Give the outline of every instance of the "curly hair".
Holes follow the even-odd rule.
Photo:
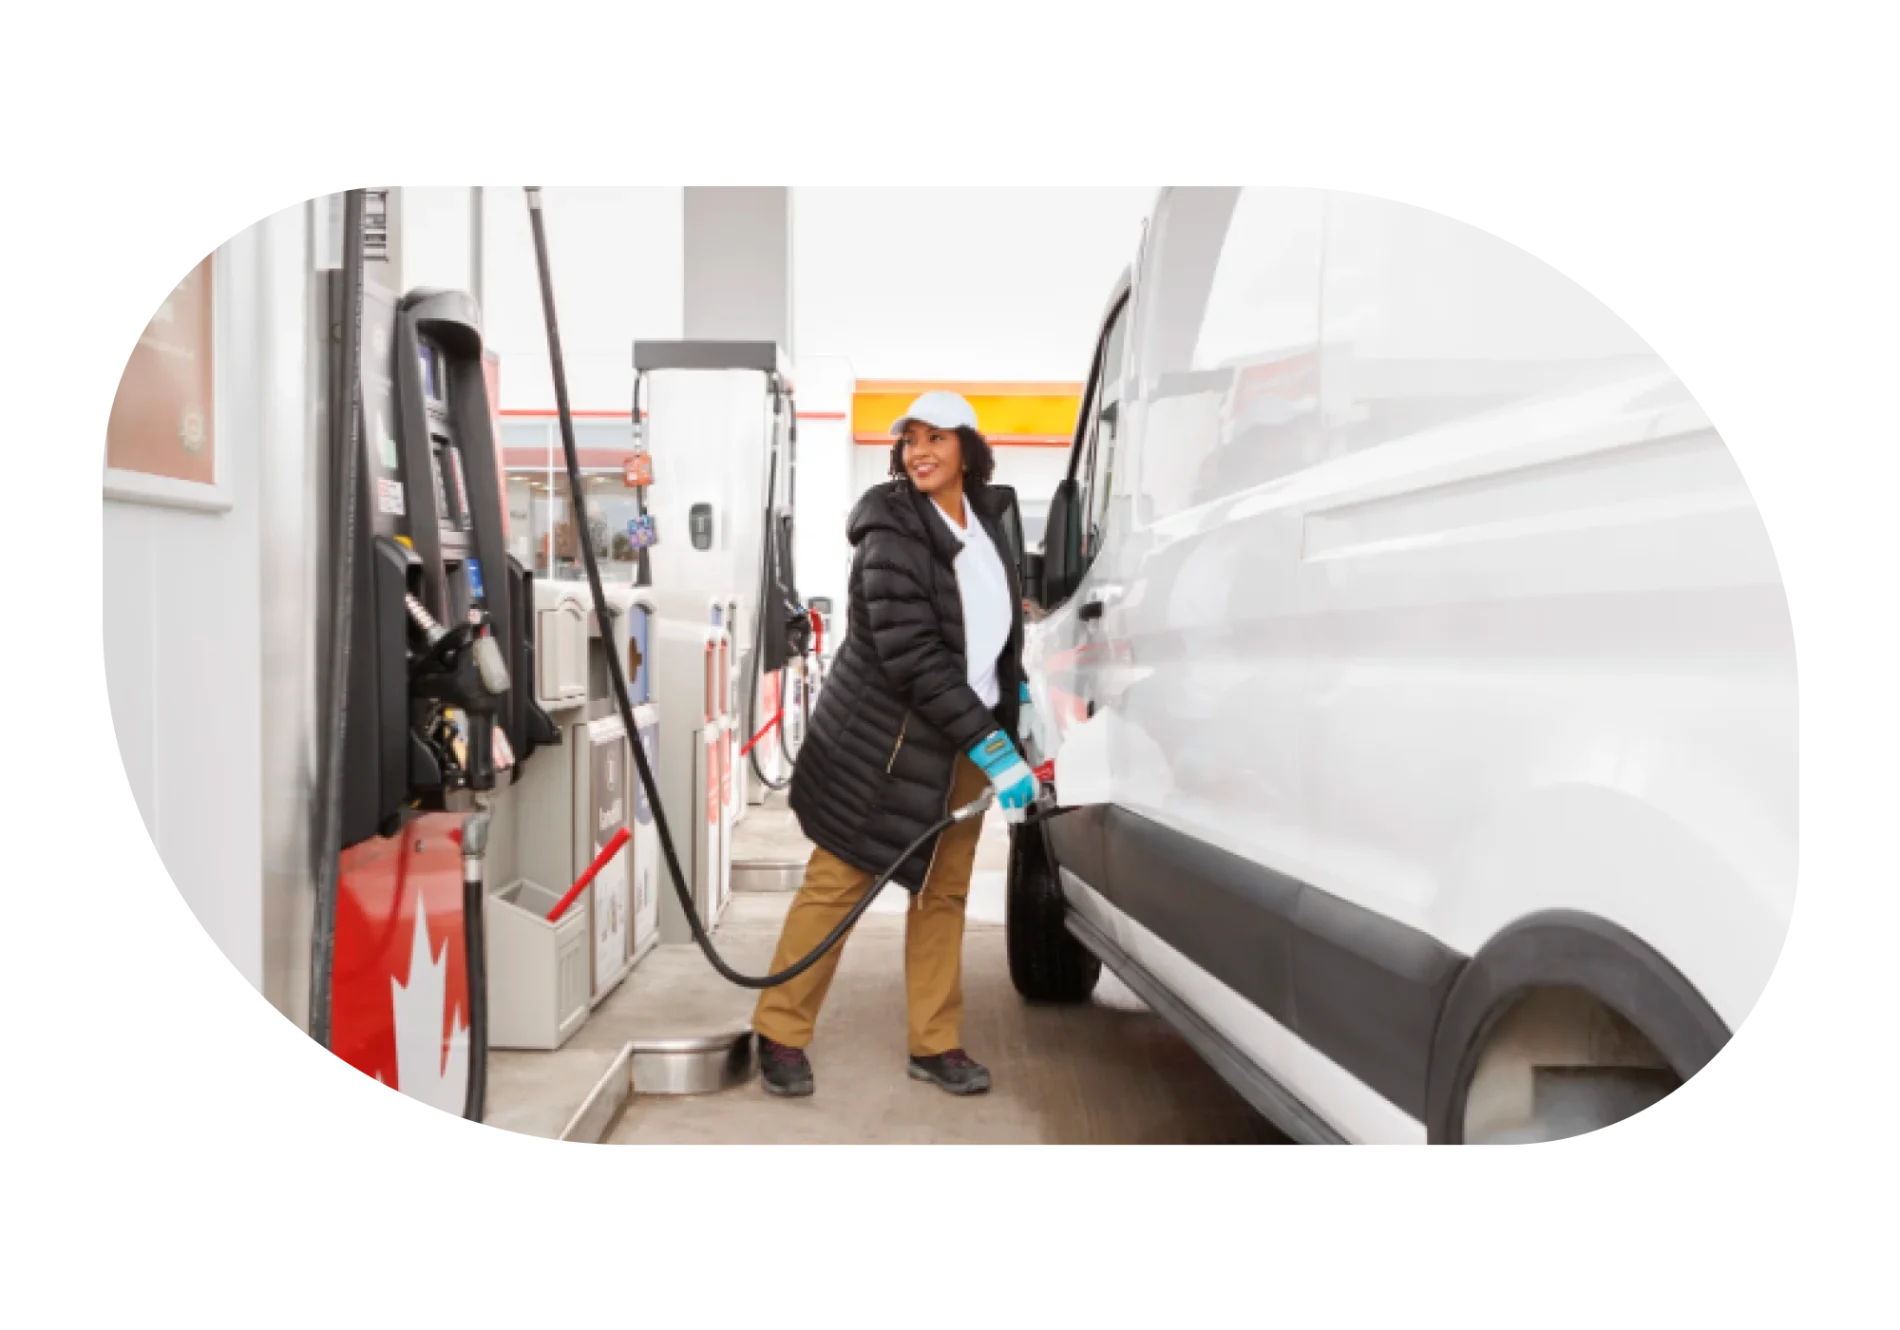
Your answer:
[[[982,434],[970,427],[958,427],[955,432],[959,440],[966,489],[987,486],[993,478],[995,463],[992,447]],[[894,479],[906,476],[903,459],[905,440],[900,438],[893,443],[890,456],[889,476]]]

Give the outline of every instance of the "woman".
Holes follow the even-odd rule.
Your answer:
[[[989,487],[994,461],[969,402],[952,392],[927,392],[892,429],[891,479],[864,494],[848,519],[853,548],[847,633],[814,713],[793,775],[790,806],[815,847],[770,967],[775,971],[809,953],[907,846],[945,815],[994,786],[1006,816],[1017,821],[1034,795],[1035,783],[1015,740],[1023,678],[1021,595]],[[960,1095],[988,1091],[990,1074],[962,1050],[960,967],[965,908],[981,818],[956,825],[911,853],[892,879],[915,894],[905,928],[911,1076]],[[754,1015],[766,1090],[789,1097],[812,1094],[814,1077],[804,1051],[843,948],[843,942],[796,979],[763,993]]]

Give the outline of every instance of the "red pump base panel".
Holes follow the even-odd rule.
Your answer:
[[[469,994],[463,911],[462,813],[428,813],[409,819],[395,837],[370,839],[344,850],[340,861],[331,1011],[332,1051],[359,1071],[402,1093],[459,1116],[465,1110],[469,1067]]]

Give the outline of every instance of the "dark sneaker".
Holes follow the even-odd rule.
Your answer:
[[[814,1088],[814,1081],[810,1064],[803,1050],[780,1044],[762,1035],[758,1037],[758,1049],[765,1090],[770,1094],[788,1097],[800,1097],[812,1095]]]
[[[951,1094],[968,1095],[986,1093],[991,1087],[990,1075],[987,1069],[970,1058],[961,1048],[930,1057],[911,1056],[908,1073],[912,1079],[932,1082]]]

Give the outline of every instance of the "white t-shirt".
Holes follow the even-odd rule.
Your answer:
[[[964,527],[959,527],[934,500],[928,504],[963,546],[954,561],[964,619],[968,682],[986,707],[995,708],[1001,698],[997,665],[1010,635],[1014,614],[1006,569],[1000,555],[982,524],[972,512],[966,495],[963,502]]]

